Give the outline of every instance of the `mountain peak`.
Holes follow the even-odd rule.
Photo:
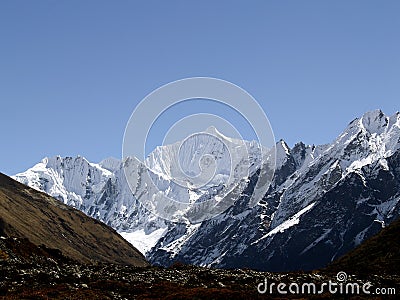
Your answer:
[[[236,139],[226,136],[218,130],[215,126],[212,125],[208,127],[204,132],[221,139],[226,142],[228,142],[236,144],[241,144],[245,141],[237,139]]]
[[[205,132],[209,133],[213,133],[220,134],[220,133],[214,125],[212,125],[208,127],[205,131]]]
[[[386,115],[379,109],[377,110],[371,111],[366,113],[361,117],[360,122],[361,120],[360,125],[362,125],[365,129],[371,133],[381,133],[383,128],[387,125],[388,121]]]
[[[112,172],[116,171],[117,170],[120,168],[121,160],[118,159],[113,157],[109,157],[107,158],[102,160],[99,164],[101,167]]]
[[[367,132],[371,134],[377,134],[379,135],[385,132],[388,132],[393,125],[399,123],[399,114],[397,113],[390,117],[385,114],[382,110],[378,109],[364,113],[361,117],[357,118],[350,122],[344,133],[350,133],[354,134],[361,130]],[[342,136],[338,138],[340,138],[344,135],[342,133]]]
[[[226,136],[219,131],[216,127],[212,125],[213,126],[209,126],[204,132],[214,136],[217,137],[223,138],[223,139],[231,141],[232,139]]]
[[[276,143],[277,151],[282,150],[286,155],[290,155],[290,148],[287,144],[283,139],[280,139],[279,142]]]
[[[372,110],[364,113],[362,117],[363,118],[373,117],[374,118],[380,118],[385,116],[385,115],[381,109],[374,109],[376,110]]]
[[[282,166],[287,160],[290,156],[290,149],[289,147],[283,139],[280,139],[276,144],[276,164],[278,167],[278,168]]]

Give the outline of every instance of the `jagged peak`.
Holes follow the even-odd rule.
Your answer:
[[[379,109],[378,110],[374,110],[369,112],[367,112],[361,117],[360,121],[360,125],[364,128],[371,133],[379,133],[381,132],[383,127],[385,127],[388,123],[388,119],[386,115]]]
[[[287,144],[283,139],[281,139],[276,143],[276,147],[277,151],[281,151],[282,152],[287,154],[285,155],[290,155],[291,148],[290,150],[290,148]]]
[[[80,155],[75,156],[77,157],[67,156],[63,157],[59,155],[55,156],[49,157],[44,157],[39,164],[35,165],[34,168],[36,167],[40,167],[40,165],[44,165],[51,168],[56,167],[63,164],[76,163],[82,164],[92,165],[86,158]]]
[[[276,165],[278,169],[289,159],[290,155],[290,149],[289,147],[283,139],[281,139],[275,144],[276,152]]]
[[[393,116],[389,116],[384,113],[380,108],[375,110],[369,111],[365,113],[360,117],[353,120],[349,123],[344,133],[348,133],[352,132],[354,133],[360,130],[367,132],[371,134],[381,134],[389,130],[391,126],[398,123],[400,124],[399,120],[400,115],[397,111]]]
[[[211,135],[221,139],[225,141],[227,141],[233,143],[243,143],[243,141],[228,137],[221,133],[216,127],[212,125],[213,126],[209,126],[204,132]]]
[[[308,145],[301,141],[300,141],[296,143],[291,150],[291,152],[305,151],[307,149],[312,147],[312,145]]]
[[[214,125],[212,125],[208,127],[205,131],[206,133],[215,134],[221,134]]]
[[[121,160],[114,157],[109,157],[105,159],[104,159],[98,163],[98,165],[105,169],[106,169],[113,172],[114,171],[120,168],[121,162]]]
[[[376,109],[374,110],[365,112],[362,117],[363,118],[375,118],[373,119],[381,118],[386,116],[381,109]]]

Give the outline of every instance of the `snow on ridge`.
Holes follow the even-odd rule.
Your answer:
[[[208,166],[216,179],[223,177],[228,178],[227,186],[231,184],[233,179],[237,180],[244,177],[242,173],[248,170],[250,174],[254,174],[261,164],[266,150],[255,141],[247,141],[236,139],[226,137],[214,127],[209,127],[206,131],[197,133],[190,136],[181,142],[157,147],[155,150],[148,155],[144,163],[152,172],[166,179],[175,180],[179,182],[188,182],[189,186],[201,186],[203,181],[203,174],[208,179],[206,171]],[[210,164],[200,166],[204,158],[209,160]],[[218,182],[211,181],[212,184],[218,185]]]
[[[199,224],[191,224],[187,226],[187,230],[186,234],[183,235],[177,239],[162,247],[160,249],[164,250],[171,253],[172,258],[176,256],[187,241],[197,232],[201,225],[201,223],[197,223]]]
[[[283,166],[290,156],[290,151],[289,147],[284,140],[281,140],[275,145],[276,149],[276,166],[278,169]]]
[[[331,228],[327,229],[322,230],[324,231],[322,235],[316,239],[310,244],[305,248],[304,249],[300,254],[301,255],[308,251],[314,247],[323,240],[330,234],[333,229]]]
[[[350,159],[351,163],[346,169],[347,172],[352,172],[361,169],[363,166],[371,164],[375,162],[380,162],[383,167],[387,169],[386,158],[390,156],[400,148],[400,114],[397,113],[390,117],[388,117],[380,110],[365,113],[359,121],[361,132],[366,131],[368,134],[364,142],[366,147],[371,151],[366,153],[367,155],[363,157],[354,157]]]
[[[304,214],[308,211],[312,209],[316,203],[315,201],[307,206],[302,209],[297,213],[280,224],[276,227],[271,230],[266,234],[254,243],[256,243],[261,240],[274,235],[278,233],[282,233],[289,228],[300,223],[300,216]]]
[[[234,139],[226,136],[219,131],[218,130],[215,126],[209,126],[204,132],[214,136],[217,137],[221,138],[223,140],[227,141],[231,143],[241,143],[241,140]]]
[[[307,155],[302,166],[296,170],[294,174],[285,182],[280,186],[285,190],[280,200],[279,207],[272,222],[274,227],[279,225],[290,216],[290,211],[295,210],[299,210],[313,201],[316,196],[314,192],[317,185],[321,186],[321,192],[323,193],[333,188],[338,181],[344,179],[350,173],[354,172],[361,175],[360,171],[364,166],[379,163],[383,169],[389,169],[385,159],[390,156],[396,151],[400,149],[400,116],[399,112],[393,116],[388,118],[379,110],[375,111],[367,112],[360,118],[353,120],[339,136],[328,147],[312,147],[313,150]],[[297,199],[294,203],[292,199]]]
[[[122,162],[121,160],[113,157],[109,157],[105,159],[104,159],[100,162],[97,165],[103,168],[112,172],[114,172],[119,169]]]
[[[374,110],[369,112],[367,112],[361,117],[359,122],[360,126],[361,127],[371,133],[382,133],[385,129],[385,128],[388,123],[388,118],[379,108],[378,110]]]

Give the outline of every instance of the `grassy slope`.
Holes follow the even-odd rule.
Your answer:
[[[148,264],[142,254],[111,228],[100,222],[87,216],[81,212],[65,205],[44,193],[37,191],[17,182],[9,177],[0,173],[0,235],[26,238],[35,245],[44,245],[48,248],[61,250],[65,256],[83,263],[99,262],[118,263],[144,267]]]

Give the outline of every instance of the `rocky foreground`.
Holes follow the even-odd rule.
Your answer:
[[[0,266],[2,279],[0,283],[0,299],[7,299],[184,299],[250,299],[273,298],[291,298],[295,299],[310,298],[331,298],[327,285],[321,294],[321,285],[330,281],[335,284],[340,283],[336,277],[336,271],[326,271],[279,273],[260,272],[252,270],[234,270],[212,269],[176,264],[170,268],[150,267],[134,267],[126,265],[110,264],[103,264],[91,265],[78,263],[64,256],[61,251],[47,248],[43,246],[37,247],[26,239],[4,237],[0,238]],[[346,282],[359,283],[360,289],[369,281],[368,292],[375,293],[375,287],[393,288],[400,292],[400,275],[383,275],[376,276],[348,276]],[[291,294],[286,286],[287,295],[278,293],[276,287],[279,283],[296,284],[301,288],[302,283],[314,283],[317,288],[315,293],[309,292],[307,286],[304,294]],[[360,290],[359,295],[346,295],[358,298],[366,297],[380,299],[379,295],[366,295]],[[336,297],[346,296],[339,293],[338,284]],[[268,287],[266,293],[259,293],[265,291],[265,279]],[[271,295],[269,290],[274,282]]]

